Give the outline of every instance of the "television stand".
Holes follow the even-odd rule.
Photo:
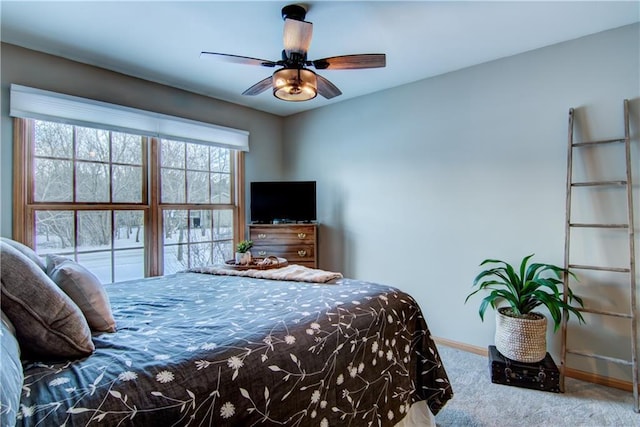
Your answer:
[[[297,264],[313,268],[318,268],[317,245],[317,223],[302,224],[288,223],[286,224],[253,224],[249,225],[249,237],[253,242],[252,255],[256,257],[264,257],[272,255],[284,258],[286,258],[289,264]]]

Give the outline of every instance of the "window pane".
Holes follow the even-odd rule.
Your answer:
[[[144,271],[144,249],[133,249],[135,250],[114,251],[114,282],[143,278],[145,276]]]
[[[40,159],[35,158],[35,189],[34,200],[38,202],[54,202],[71,201],[73,194],[72,167],[72,162],[67,160]]]
[[[69,252],[74,250],[74,222],[73,211],[36,211],[35,216],[35,251],[40,254],[53,253],[62,253]]]
[[[112,132],[112,161],[115,163],[121,163],[137,165],[142,165],[142,158],[143,138],[140,136],[116,132]]]
[[[181,142],[165,140],[161,140],[161,166],[166,167],[180,168],[185,169],[185,143]]]
[[[115,165],[113,168],[113,181],[112,185],[113,189],[113,202],[117,202],[138,203],[142,202],[142,167],[138,166],[121,166]]]
[[[211,241],[211,230],[210,225],[211,223],[209,210],[190,210],[190,219],[189,242]]]
[[[79,251],[102,249],[111,249],[111,211],[78,211],[78,229],[77,246]]]
[[[211,172],[223,172],[230,173],[231,157],[231,150],[222,148],[215,147],[211,147]]]
[[[200,212],[201,222],[201,228],[206,230],[207,235],[210,235],[213,223],[213,216],[214,212],[215,211],[211,210],[206,209],[208,210],[196,211],[191,211],[194,212]],[[209,237],[208,239],[209,241],[213,238]]]
[[[208,146],[191,143],[187,143],[187,169],[209,171],[209,148]]]
[[[74,244],[75,235],[74,231],[74,211],[36,211],[36,251],[40,254],[54,253],[66,256],[72,259],[76,257],[78,261],[99,277],[101,283],[144,277],[145,258],[144,241],[144,211],[103,211],[77,211],[78,230],[77,245]],[[120,248],[133,248],[122,251],[111,251],[111,217],[115,213],[117,228],[115,235],[115,247]],[[112,256],[115,260],[115,277],[112,277]]]
[[[213,243],[197,243],[195,244],[189,244],[189,251],[190,267],[196,267],[210,265],[212,264],[212,255]]]
[[[144,247],[144,211],[115,211],[115,223],[116,223],[114,239],[114,248],[140,248]]]
[[[209,174],[206,172],[199,172],[187,171],[188,193],[188,203],[209,203],[209,187],[208,182]]]
[[[35,156],[40,156],[64,158],[68,159],[72,158],[73,146],[73,126],[58,123],[35,120],[34,123]]]
[[[164,242],[165,244],[178,243],[186,243],[187,239],[186,233],[187,231],[187,215],[188,211],[184,210],[165,210],[163,217],[163,230]]]
[[[161,197],[162,203],[185,203],[185,176],[183,170],[162,169],[161,174]]]
[[[78,162],[76,169],[76,200],[79,202],[109,202],[109,174],[108,165],[99,163]]]
[[[214,236],[214,240],[233,239],[233,210],[215,210],[214,213],[214,220],[213,224]]]
[[[221,242],[216,242],[214,245],[214,249],[213,260],[212,264],[223,264],[225,261],[234,259],[234,255],[233,242],[231,241],[225,241]]]
[[[230,203],[231,199],[231,186],[230,175],[228,174],[213,173],[211,176],[211,197],[212,203]]]
[[[164,246],[164,275],[171,274],[184,270],[188,268],[187,261],[187,245],[175,245],[171,246]]]
[[[109,162],[109,131],[97,129],[81,127],[76,127],[76,156],[78,159],[85,160],[105,162]]]
[[[112,283],[112,266],[111,251],[100,251],[102,252],[86,253],[79,253],[78,256],[77,261],[97,276],[101,283]]]

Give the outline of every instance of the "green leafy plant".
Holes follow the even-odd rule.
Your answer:
[[[494,264],[499,264],[500,266],[487,269],[478,274],[474,280],[473,286],[478,288],[469,294],[465,300],[465,304],[473,294],[483,291],[490,292],[482,301],[479,308],[480,319],[484,320],[484,314],[489,305],[496,310],[499,302],[505,301],[509,304],[512,314],[518,317],[524,317],[541,305],[546,306],[554,320],[554,333],[558,330],[561,323],[563,309],[567,309],[569,314],[573,313],[580,322],[584,323],[584,318],[578,310],[569,304],[574,301],[583,307],[583,300],[567,288],[567,303],[563,301],[561,274],[565,272],[575,278],[574,274],[564,269],[551,264],[535,263],[528,264],[534,253],[522,259],[520,266],[519,273],[508,263],[500,260],[486,259],[479,265]]]
[[[245,253],[253,246],[253,242],[250,240],[243,240],[238,243],[236,247],[236,252],[241,253]]]

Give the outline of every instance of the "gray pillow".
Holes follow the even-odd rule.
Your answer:
[[[78,306],[84,315],[91,330],[101,332],[116,332],[116,323],[113,317],[107,293],[98,278],[83,266],[70,259],[55,255],[47,255],[47,274]]]
[[[0,241],[1,241],[11,246],[15,249],[19,251],[26,256],[31,260],[37,264],[43,271],[46,271],[46,267],[43,261],[36,253],[33,249],[21,243],[14,240],[3,237],[0,237]]]
[[[0,425],[5,426],[15,426],[17,412],[20,400],[24,376],[20,358],[20,349],[15,334],[15,329],[4,313],[0,312],[1,321],[0,330],[1,349],[0,354],[0,364],[2,368],[0,371]]]
[[[1,308],[16,328],[16,333],[22,352],[29,357],[60,358],[72,358],[86,356],[92,353],[95,348],[91,338],[90,328],[77,305],[34,263],[20,252],[4,242],[0,242],[0,260]]]

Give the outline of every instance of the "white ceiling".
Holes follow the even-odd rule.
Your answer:
[[[568,1],[564,2],[518,1],[311,1],[302,3],[308,7],[307,20],[314,24],[313,40],[308,55],[311,60],[331,56],[362,53],[386,53],[388,67],[381,69],[353,70],[327,70],[318,72],[340,88],[344,94],[329,101],[319,96],[314,100],[295,103],[278,100],[268,91],[253,97],[240,95],[244,90],[274,72],[271,68],[226,63],[199,58],[200,51],[213,51],[273,60],[281,59],[283,25],[280,8],[295,1],[201,1],[197,2],[161,1],[98,1],[44,2],[0,0],[1,41],[52,54],[284,116],[329,104],[567,40],[640,21],[640,1]]]

